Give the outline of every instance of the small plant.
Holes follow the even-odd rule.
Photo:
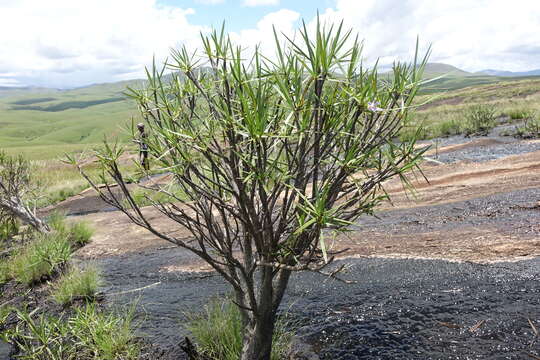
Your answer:
[[[403,127],[400,132],[399,135],[399,140],[402,142],[408,142],[412,140],[413,139],[417,140],[421,140],[430,138],[430,136],[429,132],[427,128],[423,126],[416,127],[410,126],[412,127]]]
[[[464,132],[466,136],[477,135],[484,136],[488,135],[489,131],[493,129],[496,125],[495,116],[495,110],[491,107],[487,105],[476,105],[471,107],[466,111],[465,116],[466,122],[465,120]]]
[[[243,328],[241,314],[237,306],[230,301],[222,302],[216,299],[207,304],[202,313],[194,315],[188,315],[189,322],[188,329],[192,334],[198,346],[198,350],[210,359],[217,360],[236,360],[240,358],[243,337],[242,330]],[[283,359],[289,349],[293,333],[286,331],[284,320],[278,319],[273,338],[271,360],[276,360]]]
[[[529,139],[536,138],[540,137],[540,118],[536,117],[534,118],[530,118],[526,120],[522,126],[517,126],[514,136],[520,138],[525,139]]]
[[[1,328],[7,319],[12,310],[11,307],[7,306],[0,306],[0,328]]]
[[[72,224],[67,224],[66,220],[66,216],[64,214],[56,212],[50,215],[47,222],[52,229],[66,237],[72,245],[76,248],[81,247],[85,245],[89,242],[94,231],[87,223],[83,222],[79,222]]]
[[[6,283],[9,279],[9,266],[7,261],[3,259],[0,258],[0,285]]]
[[[449,136],[458,135],[462,133],[462,126],[457,120],[453,119],[450,120],[446,121],[445,121],[439,124],[435,127],[434,133],[434,137],[442,137]]]
[[[3,241],[7,240],[18,233],[20,228],[20,224],[17,219],[6,212],[3,212],[0,208],[0,250],[2,247],[1,245]]]
[[[70,226],[69,229],[68,238],[71,244],[78,248],[83,246],[89,243],[94,231],[87,223],[83,222],[77,222]]]
[[[138,359],[140,351],[138,346],[135,342],[132,326],[132,313],[124,317],[119,317],[113,314],[105,314],[97,310],[94,304],[88,304],[84,307],[75,310],[75,314],[69,318],[46,317],[42,315],[35,319],[28,312],[21,310],[15,310],[19,321],[14,329],[10,330],[3,335],[4,339],[13,344],[20,350],[19,358],[35,360],[60,360],[67,359],[90,360],[133,360]]]
[[[518,120],[527,119],[531,118],[533,114],[531,110],[527,108],[515,108],[508,111],[507,114],[512,120]]]
[[[55,301],[61,305],[65,305],[70,303],[76,299],[82,299],[88,301],[93,300],[101,283],[100,271],[96,268],[91,266],[84,269],[76,267],[71,268],[69,272],[62,276],[58,282],[53,287],[52,295]]]
[[[60,212],[55,211],[46,219],[47,223],[50,227],[52,229],[59,233],[67,233],[66,215]]]
[[[29,285],[43,281],[58,272],[62,266],[66,264],[70,257],[71,253],[71,245],[63,234],[57,233],[51,233],[47,234],[39,234],[34,242],[30,243],[25,247],[9,261],[10,275],[18,281]]]
[[[185,194],[177,187],[169,186],[164,186],[163,191],[159,191],[142,188],[134,190],[131,196],[136,205],[140,207],[149,206],[155,203],[168,203],[177,202],[186,199]],[[125,198],[123,203],[125,207],[130,205]]]

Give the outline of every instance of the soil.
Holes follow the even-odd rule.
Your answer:
[[[454,137],[439,140],[437,150],[430,151],[429,156],[434,161],[426,162],[422,168],[426,180],[419,174],[415,183],[416,195],[407,194],[399,182],[391,181],[385,187],[394,202],[382,204],[376,217],[362,217],[349,233],[335,237],[332,244],[334,249],[349,249],[339,261],[347,264],[349,272],[344,275],[357,283],[347,285],[312,274],[298,274],[292,280],[282,307],[295,324],[295,332],[316,351],[321,359],[519,359],[540,357],[540,340],[534,334],[540,323],[540,140],[524,141],[498,136],[500,128],[488,137],[472,138]],[[96,230],[92,243],[76,251],[76,261],[94,261],[101,267],[106,281],[104,306],[115,308],[137,304],[136,311],[147,359],[172,359],[180,356],[179,344],[187,334],[183,327],[186,313],[200,310],[210,297],[228,295],[229,287],[210,269],[187,252],[159,239],[131,223],[125,215],[109,208],[91,190],[62,202],[59,207],[73,215],[72,219],[92,223]],[[191,236],[188,231],[163,218],[152,208],[144,208],[145,212],[157,227],[177,237],[186,238]]]

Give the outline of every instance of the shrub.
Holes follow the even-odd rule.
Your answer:
[[[379,190],[387,180],[400,178],[409,189],[408,174],[418,169],[425,148],[414,147],[415,138],[403,144],[395,141],[403,127],[409,125],[408,113],[421,83],[427,55],[419,61],[417,51],[413,63],[395,63],[388,81],[380,81],[377,69],[366,70],[362,65],[361,46],[341,24],[335,27],[318,22],[314,28],[303,27],[294,41],[275,34],[275,54],[247,53],[230,39],[224,29],[203,36],[199,52],[186,49],[172,50],[171,59],[163,68],[151,67],[143,89],[128,89],[128,96],[137,102],[141,119],[149,131],[145,143],[157,166],[171,172],[170,181],[186,193],[185,206],[155,206],[161,215],[188,229],[195,241],[177,237],[155,224],[159,217],[149,216],[133,201],[126,207],[122,199],[131,197],[121,166],[124,149],[119,143],[105,142],[102,149],[95,153],[102,171],[96,178],[85,170],[73,155],[66,160],[75,166],[104,201],[126,214],[131,221],[163,239],[192,252],[213,267],[232,287],[242,315],[243,342],[241,359],[270,359],[275,317],[293,271],[313,271],[335,278],[344,267],[330,273],[324,270],[335,258],[335,251],[327,247],[324,237],[325,230],[344,232],[362,216],[373,212],[381,202],[389,198]],[[119,187],[97,187],[99,183],[111,185],[113,180]],[[246,67],[246,55],[252,59]]]
[[[465,120],[464,132],[466,136],[475,135],[480,135],[485,136],[494,128],[496,124],[495,117],[495,110],[491,107],[487,105],[476,105],[471,107],[466,111],[465,116]]]
[[[9,263],[10,273],[13,278],[22,283],[29,285],[39,282],[50,277],[58,271],[69,260],[71,253],[71,247],[69,242],[63,234],[59,233],[50,233],[48,234],[39,234],[34,242],[30,243],[11,259]]]
[[[75,310],[75,314],[69,318],[46,317],[42,315],[35,319],[26,311],[16,310],[18,321],[16,328],[5,333],[4,338],[15,345],[20,351],[20,357],[25,359],[40,360],[58,359],[99,360],[133,360],[138,359],[140,351],[138,346],[135,342],[132,326],[132,314],[120,317],[113,314],[105,314],[97,310],[94,304],[88,304],[84,307]]]
[[[204,308],[204,312],[193,315],[188,315],[188,329],[192,334],[198,346],[198,350],[211,359],[216,360],[236,360],[240,358],[243,337],[242,332],[243,329],[242,324],[241,314],[237,306],[230,301],[222,302],[216,299],[211,301]],[[271,359],[276,360],[283,359],[289,349],[292,338],[292,333],[285,330],[286,323],[281,319],[278,319],[273,337]]]
[[[100,277],[100,273],[98,269],[90,266],[84,269],[76,267],[71,268],[69,272],[62,276],[53,288],[52,295],[55,301],[60,304],[65,305],[70,303],[76,299],[83,299],[88,301],[93,299],[98,289],[102,282]]]

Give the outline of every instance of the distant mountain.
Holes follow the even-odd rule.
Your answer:
[[[440,63],[427,63],[424,72],[424,76],[428,78],[445,75],[452,76],[462,77],[469,76],[473,76],[474,74],[460,69],[454,66],[448,64]]]
[[[514,77],[535,76],[540,76],[540,69],[533,70],[529,71],[517,72],[506,71],[490,69],[480,71],[476,73],[479,74],[483,74],[492,76],[509,77]]]

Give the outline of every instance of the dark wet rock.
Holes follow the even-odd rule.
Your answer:
[[[357,282],[351,286],[310,273],[297,274],[292,280],[281,309],[301,325],[296,333],[304,341],[310,344],[321,359],[464,359],[525,359],[528,353],[540,357],[540,349],[530,346],[534,336],[528,318],[540,329],[540,259],[518,262],[487,265],[425,260],[355,259],[346,261],[350,266],[346,277]],[[162,273],[159,269],[181,260],[182,252],[172,249],[148,256],[144,254],[122,256],[100,260],[109,284],[107,292],[111,294],[151,286],[140,291],[111,297],[111,305],[138,303],[138,317],[141,322],[141,332],[151,341],[165,347],[177,344],[187,334],[183,326],[186,312],[197,311],[213,296],[224,296],[230,288],[216,275],[181,273]],[[480,323],[476,330],[470,330]]]
[[[11,347],[9,344],[4,342],[0,340],[0,360],[8,360],[10,359]]]
[[[294,360],[320,360],[319,356],[315,353],[311,345],[303,341],[297,337],[292,340],[290,349],[288,354],[287,359]]]
[[[540,142],[521,141],[520,139],[501,135],[504,133],[515,129],[519,124],[499,126],[492,130],[488,136],[466,137],[462,135],[452,136],[444,138],[433,139],[428,141],[420,141],[419,144],[431,145],[434,150],[448,146],[465,144],[475,140],[480,140],[484,139],[489,140],[487,144],[474,146],[467,146],[455,150],[437,154],[433,154],[428,157],[444,163],[451,163],[460,161],[475,162],[477,163],[492,160],[499,159],[507,156],[523,154],[540,150]]]
[[[409,232],[426,231],[441,231],[453,229],[457,226],[477,226],[488,225],[498,229],[502,232],[506,232],[516,235],[540,235],[540,228],[537,223],[540,212],[536,202],[540,197],[540,188],[532,188],[476,198],[464,201],[379,212],[376,217],[370,216],[363,216],[353,230],[362,230],[366,229],[394,234],[403,234],[403,231]]]

